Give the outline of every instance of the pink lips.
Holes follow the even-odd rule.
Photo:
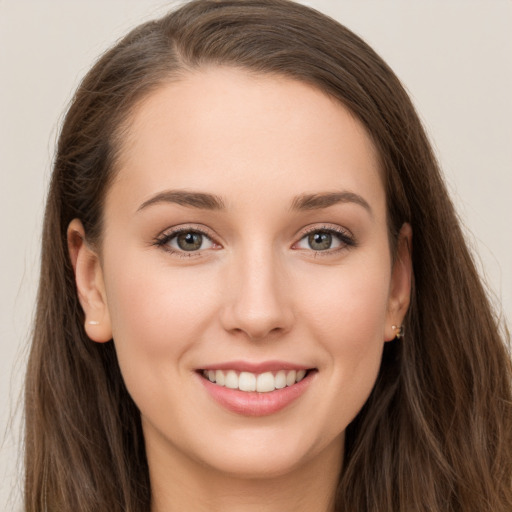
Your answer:
[[[285,408],[305,393],[317,372],[311,371],[299,382],[287,387],[263,393],[252,391],[243,391],[222,386],[212,382],[202,376],[202,370],[234,370],[238,372],[250,372],[256,374],[267,372],[276,372],[280,370],[307,370],[309,367],[276,361],[255,364],[241,361],[222,363],[203,367],[197,375],[206,390],[217,403],[229,411],[246,416],[262,416],[274,414]]]
[[[231,362],[226,362],[213,365],[208,365],[200,368],[204,370],[228,370],[232,369],[239,372],[245,371],[253,373],[273,372],[281,370],[306,370],[311,367],[302,365],[290,364],[292,363],[277,361],[270,361],[259,363],[254,363],[243,361],[233,361]]]

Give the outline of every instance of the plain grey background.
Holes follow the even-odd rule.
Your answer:
[[[392,67],[408,89],[431,137],[462,220],[467,229],[469,243],[475,250],[480,267],[495,297],[496,308],[510,321],[512,317],[512,85],[512,1],[504,0],[311,0],[307,3],[336,18],[367,40]],[[174,3],[154,0],[0,0],[0,221],[1,225],[0,304],[0,510],[18,509],[22,478],[18,458],[20,450],[20,395],[37,283],[40,234],[45,193],[60,122],[73,90],[97,56],[130,28],[143,21],[163,14]]]

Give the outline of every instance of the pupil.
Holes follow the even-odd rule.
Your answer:
[[[198,233],[186,233],[178,235],[177,240],[178,246],[183,250],[187,251],[191,251],[196,250],[200,248],[202,244],[202,235]]]
[[[331,247],[332,239],[332,234],[325,232],[317,232],[309,235],[308,239],[310,247],[315,250],[326,250]]]

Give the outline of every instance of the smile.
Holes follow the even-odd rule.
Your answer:
[[[214,369],[202,370],[202,376],[217,385],[231,389],[247,392],[253,392],[266,393],[292,386],[304,379],[308,371],[303,369],[297,370],[279,370],[275,372],[267,371],[259,374],[246,371],[239,372],[232,369],[224,370]]]
[[[204,368],[195,372],[208,395],[218,404],[229,411],[243,416],[264,416],[276,413],[286,408],[302,397],[315,379],[319,371],[315,368],[292,368],[290,364],[276,362],[272,363],[268,362],[260,365],[242,363],[232,364],[222,364],[221,368],[215,367]]]

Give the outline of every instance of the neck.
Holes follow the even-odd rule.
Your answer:
[[[341,439],[337,446],[330,445],[321,453],[313,457],[299,467],[279,475],[242,476],[224,473],[195,461],[191,460],[178,450],[169,457],[156,447],[147,446],[148,463],[150,470],[152,493],[152,503],[151,512],[176,512],[186,510],[204,512],[334,512],[336,487],[341,469],[341,456],[342,444]]]

